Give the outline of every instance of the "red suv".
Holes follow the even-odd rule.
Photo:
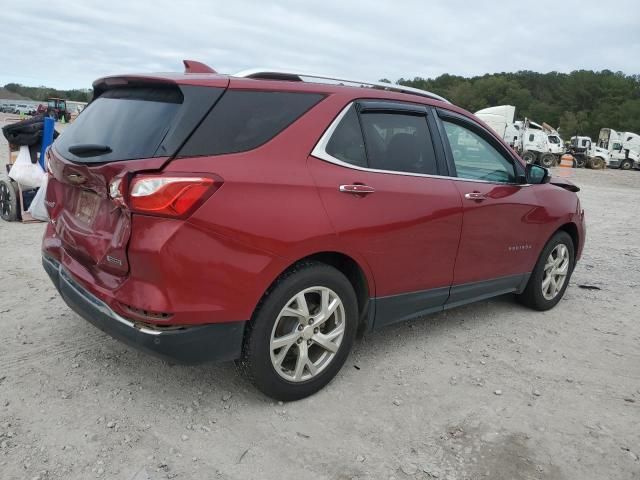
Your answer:
[[[515,293],[522,303],[540,311],[553,307],[562,297],[585,240],[584,215],[573,184],[536,165],[526,165],[494,132],[472,115],[432,93],[388,84],[376,84],[274,71],[249,71],[235,76],[219,75],[205,65],[187,61],[185,74],[131,75],[103,78],[94,83],[95,98],[49,150],[47,205],[51,219],[43,240],[43,265],[67,304],[89,322],[126,343],[174,361],[235,360],[261,390],[272,397],[291,401],[309,395],[326,385],[343,365],[357,333],[502,294]]]

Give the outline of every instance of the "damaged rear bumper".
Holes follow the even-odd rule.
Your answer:
[[[121,316],[112,310],[109,306],[78,283],[57,260],[47,256],[42,256],[43,266],[67,305],[79,315],[107,334],[131,346],[173,362],[187,364],[194,364],[209,361],[228,361],[240,358],[245,324],[245,321],[189,326],[176,326],[157,328],[134,322]]]

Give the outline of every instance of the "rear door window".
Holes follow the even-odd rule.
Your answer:
[[[86,107],[82,114],[64,132],[55,143],[56,150],[64,157],[86,163],[145,158],[153,157],[168,131],[183,102],[182,92],[177,88],[119,88],[107,91]],[[70,147],[90,144],[107,146],[112,152],[95,156],[79,157],[69,152]]]
[[[241,152],[251,150],[267,142],[285,129],[324,97],[320,94],[266,91],[228,90],[189,139],[180,152],[180,156],[216,155]]]
[[[364,111],[361,115],[362,128],[364,135],[369,168],[383,170],[434,175],[438,173],[435,152],[425,115],[411,114],[407,113],[369,112]]]

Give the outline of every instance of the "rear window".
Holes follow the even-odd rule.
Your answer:
[[[145,158],[153,157],[168,131],[183,101],[183,96],[179,88],[117,88],[106,92],[86,107],[82,113],[64,132],[55,143],[55,149],[64,157],[86,163]],[[110,153],[93,156],[85,156],[81,158],[69,152],[70,147],[89,144],[104,145],[111,149]]]
[[[271,91],[228,90],[183,147],[180,152],[180,156],[216,155],[240,152],[251,150],[267,142],[285,129],[324,97],[320,94],[298,93]]]

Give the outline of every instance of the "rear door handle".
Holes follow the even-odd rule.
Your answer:
[[[348,185],[339,185],[339,191],[344,193],[348,193],[362,195],[370,194],[375,192],[374,188],[370,186],[361,184],[352,184]]]
[[[464,197],[469,200],[483,200],[487,198],[485,194],[478,192],[471,192],[465,194]]]

